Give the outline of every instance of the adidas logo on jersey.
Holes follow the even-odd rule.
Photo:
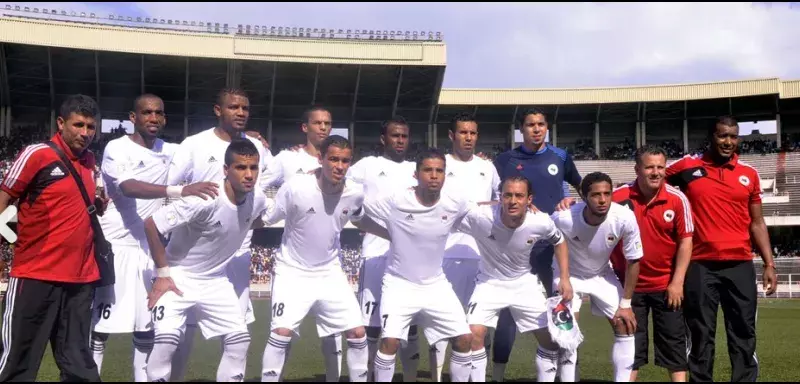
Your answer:
[[[272,370],[263,374],[263,377],[267,378],[274,377],[278,376],[276,371]]]
[[[304,173],[302,169],[298,169],[296,172],[296,174],[302,174]]]
[[[217,161],[214,156],[211,156],[208,161],[209,163],[213,163]]]
[[[312,206],[307,212],[307,213],[314,214],[316,213],[314,208]]]
[[[449,177],[451,177],[455,175],[451,172],[450,172],[446,175]]]
[[[51,177],[60,177],[65,175],[63,171],[59,168],[57,167],[53,169],[50,174]]]
[[[578,236],[576,236],[572,239],[579,242],[580,240]]]
[[[497,241],[496,240],[496,239],[494,235],[495,234],[490,234],[490,236],[488,236],[489,239]]]
[[[213,226],[213,227],[218,228],[216,227],[221,227],[222,225],[221,221],[217,221]]]
[[[381,171],[379,175],[378,175],[379,177],[386,176],[385,172]]]
[[[242,382],[244,378],[244,376],[242,373],[238,373],[240,374],[234,376],[231,378],[233,382]]]
[[[697,177],[702,177],[703,175],[702,171],[698,169],[698,170],[695,171],[692,175],[692,176]]]
[[[406,220],[408,220],[413,221],[414,219],[413,215],[412,214],[408,214],[408,216],[406,216]]]
[[[140,161],[139,165],[138,163],[137,169],[142,168],[146,167],[145,166],[144,162],[142,161]]]
[[[480,172],[480,176],[483,177],[485,177],[485,173],[484,172]]]

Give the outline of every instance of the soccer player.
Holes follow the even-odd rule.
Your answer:
[[[414,176],[415,166],[413,162],[405,160],[409,142],[409,127],[405,119],[398,115],[382,123],[380,140],[383,150],[383,155],[364,157],[348,169],[347,178],[362,185],[366,199],[370,201],[402,191],[418,185]],[[362,254],[364,259],[359,276],[359,297],[363,321],[366,326],[369,350],[369,375],[371,379],[374,369],[374,358],[377,351],[381,328],[381,320],[379,310],[383,277],[386,267],[387,253],[390,247],[389,241],[368,233],[363,237]],[[405,382],[415,382],[419,363],[419,348],[417,326],[412,326],[409,332],[408,343],[400,348],[400,359],[403,366]],[[374,218],[380,225],[386,225],[378,218]]]
[[[171,361],[186,328],[187,313],[194,311],[198,326],[206,339],[222,337],[223,353],[216,379],[220,382],[241,382],[244,378],[246,358],[250,340],[246,320],[233,285],[229,279],[226,267],[232,260],[248,233],[268,207],[266,195],[256,186],[260,167],[259,150],[250,140],[233,139],[224,156],[224,180],[217,180],[224,190],[217,198],[204,200],[196,197],[188,197],[160,209],[145,221],[145,233],[156,268],[157,277],[148,296],[148,305],[152,310],[155,333],[155,343],[146,367],[148,381],[168,381],[171,374]],[[164,248],[161,237],[171,232],[169,244]]]
[[[231,141],[236,138],[247,138],[259,149],[260,169],[270,168],[273,159],[270,151],[257,140],[244,134],[249,118],[249,100],[245,92],[239,89],[224,89],[219,92],[214,110],[218,120],[218,126],[185,138],[178,148],[173,157],[168,175],[168,185],[178,185],[182,183],[214,182],[224,178],[224,169],[222,160]],[[250,230],[228,267],[228,275],[239,297],[241,307],[249,324],[255,321],[249,291],[250,278],[249,269],[251,262],[251,244],[252,232]],[[196,329],[192,313],[190,313],[186,332],[174,360],[172,381],[181,381],[184,375]],[[259,188],[263,190],[266,188],[261,182]]]
[[[347,359],[351,382],[367,382],[368,353],[366,335],[359,306],[340,264],[340,233],[349,220],[360,229],[387,238],[388,234],[385,229],[364,215],[363,203],[364,197],[361,185],[346,180],[345,176],[352,160],[352,149],[347,139],[334,135],[325,139],[319,148],[321,168],[312,175],[299,175],[283,185],[278,192],[274,209],[265,217],[264,224],[269,225],[285,219],[280,251],[277,255],[273,278],[271,331],[264,353],[262,371],[262,382],[278,382],[286,360],[286,350],[294,333],[299,335],[299,326],[309,313],[316,315],[318,335],[322,338],[344,332],[348,342]]]
[[[110,202],[100,221],[106,239],[111,243],[114,255],[116,281],[114,285],[96,289],[94,303],[93,330],[91,347],[97,368],[101,371],[106,342],[110,333],[133,333],[133,363],[134,379],[138,382],[147,381],[145,369],[147,358],[153,345],[152,321],[147,304],[147,293],[150,289],[153,277],[153,263],[148,251],[144,230],[144,220],[154,214],[161,206],[164,198],[178,198],[184,196],[214,197],[217,193],[217,185],[208,181],[181,187],[166,186],[169,165],[177,145],[165,142],[157,137],[166,123],[163,101],[157,95],[145,94],[136,98],[129,118],[134,125],[134,134],[109,141],[103,153],[102,176]]]
[[[736,152],[740,141],[738,123],[733,117],[720,117],[708,132],[709,148],[703,155],[686,157],[668,166],[666,173],[668,183],[681,188],[692,205],[695,225],[692,259],[686,273],[684,312],[690,337],[689,371],[691,381],[712,381],[715,352],[715,341],[718,307],[722,307],[725,318],[728,348],[732,368],[731,381],[756,381],[760,367],[756,357],[756,327],[757,297],[756,276],[752,259],[751,242],[755,244],[764,262],[763,285],[766,295],[775,293],[777,286],[775,266],[767,229],[762,214],[760,178],[756,169],[740,161]]]
[[[570,155],[561,149],[547,144],[548,124],[546,114],[540,109],[533,108],[525,111],[519,116],[518,126],[523,138],[523,145],[498,155],[494,162],[501,180],[514,175],[525,176],[533,184],[533,204],[545,213],[552,214],[558,206],[568,207],[572,200],[568,196],[568,184],[579,190],[581,182],[581,177]],[[502,311],[494,337],[493,364],[493,381],[503,382],[505,368],[511,353],[516,334],[515,325],[509,311]],[[554,274],[552,267],[554,248],[545,242],[541,242],[534,247],[531,256],[531,262],[533,269],[543,284],[548,296],[552,296],[552,283]]]
[[[379,304],[383,330],[380,348],[375,358],[375,381],[386,382],[392,381],[395,368],[395,356],[401,341],[405,341],[412,321],[423,327],[428,342],[432,344],[444,339],[451,339],[453,343],[450,365],[451,379],[457,382],[469,381],[472,364],[471,357],[471,333],[467,324],[464,310],[442,270],[444,251],[448,235],[469,210],[467,200],[441,194],[441,189],[445,181],[445,156],[434,149],[428,149],[418,155],[415,175],[419,186],[367,203],[368,214],[383,221],[392,239],[383,282],[382,299]]]
[[[635,351],[634,333],[636,329],[636,318],[630,306],[639,271],[639,260],[643,255],[642,245],[635,215],[632,211],[612,201],[612,179],[604,173],[596,172],[588,175],[581,181],[581,193],[585,201],[573,205],[570,209],[557,212],[551,216],[567,240],[569,251],[569,277],[574,293],[571,309],[577,317],[584,296],[591,296],[592,312],[608,319],[616,337],[611,351],[615,382],[626,382],[630,380]],[[576,369],[575,360],[576,350],[560,349],[559,354],[559,373],[562,383],[575,381]],[[624,291],[610,264],[611,253],[620,241],[623,245],[623,253],[627,263]],[[554,265],[554,274],[560,276],[558,265]],[[556,277],[553,281],[557,286],[562,278]]]
[[[274,157],[272,164],[261,176],[261,183],[265,188],[278,186],[289,181],[295,176],[307,174],[320,167],[319,153],[322,142],[329,136],[332,128],[332,114],[322,106],[312,106],[305,111],[303,115],[301,129],[306,136],[305,145],[292,149],[284,149]],[[326,382],[338,382],[341,376],[342,354],[342,336],[338,333],[322,338],[321,342],[322,346],[321,350],[325,360],[326,370]]]
[[[632,300],[632,307],[636,317],[637,328],[635,333],[636,351],[631,380],[636,381],[639,368],[647,364],[649,346],[648,319],[651,309],[653,314],[653,334],[655,357],[655,365],[668,369],[672,382],[686,382],[687,359],[686,331],[682,308],[684,280],[691,256],[693,228],[691,208],[685,195],[677,189],[665,183],[666,160],[667,154],[663,149],[655,147],[644,147],[637,152],[635,166],[636,180],[615,190],[612,197],[614,202],[629,208],[635,213],[642,239],[644,255],[639,264],[639,276]],[[612,254],[612,263],[620,280],[624,282],[625,257],[619,244]]]
[[[485,205],[472,207],[458,229],[469,234],[476,240],[481,256],[477,284],[467,306],[467,315],[472,333],[472,355],[473,367],[471,378],[473,382],[485,382],[487,356],[483,345],[488,327],[495,328],[502,309],[509,309],[521,333],[533,332],[539,343],[535,364],[537,368],[539,382],[554,381],[558,364],[558,345],[553,342],[548,331],[546,299],[544,293],[538,288],[540,284],[536,275],[530,273],[530,252],[536,242],[542,240],[554,245],[556,258],[561,274],[559,290],[564,301],[569,302],[573,296],[569,278],[569,265],[567,245],[551,218],[543,212],[527,212],[532,200],[532,188],[526,177],[512,176],[502,182],[501,204],[492,206]]]
[[[459,113],[452,118],[449,135],[452,145],[452,153],[446,156],[446,166],[447,180],[443,188],[444,192],[462,197],[471,202],[483,202],[497,200],[497,190],[501,181],[492,162],[474,155],[478,137],[478,125],[474,117],[468,113]],[[450,234],[445,248],[443,270],[448,280],[451,284],[462,305],[465,309],[475,288],[480,256],[479,247],[473,237],[463,231]],[[429,359],[431,373],[436,382],[440,382],[447,346],[447,339],[431,346]]]

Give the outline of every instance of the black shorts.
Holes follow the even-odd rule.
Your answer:
[[[633,369],[637,370],[648,363],[649,338],[648,329],[649,314],[652,310],[653,318],[653,336],[655,360],[655,365],[665,368],[671,371],[684,371],[688,370],[687,351],[687,335],[685,321],[681,310],[675,311],[667,307],[666,292],[657,292],[655,293],[634,293],[632,300],[632,307],[636,317],[637,325],[635,336],[636,349]]]

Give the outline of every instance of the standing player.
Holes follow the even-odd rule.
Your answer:
[[[668,182],[682,189],[692,205],[696,226],[691,260],[686,276],[684,313],[691,339],[689,361],[690,380],[712,382],[718,309],[721,305],[725,317],[728,351],[732,365],[731,382],[756,381],[760,367],[756,357],[756,327],[757,299],[756,276],[752,259],[751,242],[756,245],[764,262],[763,285],[766,295],[775,293],[777,286],[775,266],[766,225],[762,215],[760,176],[754,168],[740,161],[736,153],[739,143],[739,129],[737,121],[730,117],[721,117],[708,131],[709,150],[700,156],[687,156],[669,166],[666,173]]]
[[[636,352],[631,381],[636,381],[639,368],[647,364],[649,346],[648,323],[649,311],[653,311],[653,321],[655,364],[668,370],[673,382],[686,382],[687,359],[686,332],[683,314],[681,309],[685,274],[691,258],[693,228],[691,208],[687,199],[678,189],[665,184],[666,153],[662,148],[644,147],[637,152],[635,171],[637,175],[636,180],[615,190],[612,197],[614,202],[629,208],[635,213],[642,237],[644,256],[639,263],[640,273],[632,300],[632,307],[636,317],[637,327],[635,336]],[[626,264],[622,249],[619,244],[612,254],[612,263],[618,277],[623,283]]]
[[[414,174],[415,166],[413,162],[405,160],[409,142],[409,126],[403,117],[397,116],[383,123],[380,139],[383,150],[383,156],[370,156],[362,158],[348,170],[347,178],[363,185],[366,200],[371,201],[383,196],[387,196],[412,187],[417,184]],[[359,299],[364,323],[366,327],[369,350],[369,370],[371,379],[374,369],[374,358],[377,351],[381,328],[381,322],[379,310],[383,277],[386,266],[386,257],[390,247],[390,241],[368,233],[364,236],[362,248],[363,263],[359,276]],[[411,326],[408,338],[408,343],[401,348],[401,361],[404,371],[404,382],[416,382],[419,359],[418,335],[416,326]],[[386,225],[378,218],[374,218],[380,225]]]
[[[306,136],[306,143],[301,148],[283,150],[275,156],[272,164],[267,171],[262,174],[261,181],[264,188],[278,186],[289,181],[297,175],[304,175],[320,167],[320,147],[322,143],[330,134],[332,127],[332,115],[328,110],[320,106],[314,106],[304,111],[301,129]],[[341,376],[342,354],[342,340],[340,334],[333,334],[328,337],[322,338],[322,352],[325,360],[326,370],[326,382],[338,382]]]
[[[145,369],[147,358],[153,346],[152,322],[147,303],[147,293],[150,289],[153,276],[153,265],[148,251],[143,222],[161,207],[164,198],[178,198],[182,196],[216,196],[217,184],[207,182],[194,184],[184,187],[167,187],[167,174],[172,157],[177,145],[166,143],[157,137],[166,123],[163,100],[149,93],[136,98],[130,118],[134,126],[134,134],[110,141],[103,152],[102,175],[110,201],[104,215],[99,219],[106,238],[111,244],[115,255],[116,284],[96,289],[94,302],[93,329],[91,348],[99,372],[101,371],[106,342],[110,333],[133,333],[133,361],[134,379],[138,382],[147,381]]]
[[[533,332],[539,343],[535,364],[537,368],[539,382],[551,382],[555,379],[558,363],[558,345],[552,341],[548,329],[546,298],[539,288],[537,275],[530,273],[530,252],[536,242],[542,240],[554,245],[556,258],[561,274],[559,290],[564,301],[571,301],[573,296],[569,278],[569,265],[567,244],[549,216],[541,212],[533,213],[527,212],[532,200],[532,189],[528,180],[519,176],[512,176],[502,182],[501,205],[472,207],[458,229],[474,236],[481,253],[478,281],[467,308],[468,321],[473,334],[472,343],[473,368],[471,378],[473,382],[485,382],[487,359],[484,342],[488,327],[496,327],[500,312],[508,308],[521,333]]]
[[[428,341],[432,344],[444,339],[452,339],[453,343],[450,365],[452,381],[464,382],[469,380],[472,367],[471,354],[471,333],[467,324],[464,310],[442,270],[444,251],[448,235],[468,211],[468,203],[464,200],[440,194],[445,178],[445,157],[435,149],[430,149],[418,154],[415,174],[419,185],[412,190],[405,190],[367,204],[369,214],[383,221],[392,239],[384,277],[380,310],[383,331],[380,348],[375,358],[375,381],[388,382],[392,381],[395,368],[395,356],[401,340],[405,341],[412,321],[423,327]]]
[[[268,168],[272,163],[272,154],[259,141],[246,135],[245,131],[249,117],[249,99],[244,91],[237,89],[223,89],[218,96],[214,111],[219,120],[217,126],[188,137],[181,143],[173,157],[168,176],[168,185],[178,185],[182,183],[213,182],[224,178],[222,160],[231,141],[236,138],[247,138],[259,149],[260,169]],[[228,275],[238,295],[242,310],[249,324],[255,321],[249,291],[250,278],[249,269],[251,262],[251,245],[252,231],[249,231],[228,268]],[[187,330],[176,355],[173,368],[174,375],[171,380],[181,381],[185,372],[196,329],[194,320],[190,312]],[[265,186],[261,184],[259,188],[264,190]]]
[[[358,228],[388,238],[386,230],[368,217],[364,217],[363,200],[363,188],[358,184],[347,181],[345,176],[352,160],[352,149],[347,139],[340,136],[329,136],[320,147],[320,162],[322,166],[314,175],[298,175],[281,187],[277,194],[275,208],[266,216],[264,224],[269,225],[285,219],[283,236],[273,275],[271,331],[263,356],[262,381],[277,382],[281,376],[286,359],[286,351],[294,332],[299,335],[299,327],[305,317],[310,313],[317,317],[317,329],[321,339],[344,332],[348,343],[347,359],[351,382],[366,382],[368,358],[367,340],[358,304],[340,264],[340,233],[349,220]]]
[[[584,296],[591,297],[592,313],[607,317],[616,336],[612,349],[612,359],[615,382],[626,382],[630,380],[635,351],[634,333],[636,329],[636,318],[630,306],[639,271],[639,260],[643,255],[642,245],[635,215],[632,211],[612,201],[612,180],[608,175],[598,172],[586,175],[581,184],[581,194],[586,201],[573,205],[570,209],[556,212],[552,218],[567,240],[570,253],[569,274],[572,287],[575,294],[572,303],[572,310],[577,316]],[[612,251],[620,241],[623,245],[623,254],[628,263],[626,272],[624,291],[609,262]],[[572,356],[578,351],[561,349],[559,360],[561,382],[575,382],[576,365],[568,362],[575,361]],[[559,284],[561,278],[556,278],[554,283]],[[554,265],[555,272],[559,271],[558,265]]]
[[[146,236],[157,271],[157,277],[148,298],[155,330],[155,344],[147,364],[148,381],[166,381],[170,379],[172,358],[186,329],[187,314],[191,311],[195,313],[197,324],[206,339],[222,337],[223,352],[216,378],[218,382],[243,382],[250,338],[245,317],[238,300],[238,295],[230,281],[226,268],[249,232],[267,208],[267,196],[256,186],[260,167],[258,147],[248,140],[234,138],[224,154],[224,180],[218,180],[224,192],[216,198],[207,200],[191,197],[173,203],[159,210],[144,222]],[[161,237],[170,232],[171,236],[167,248],[162,244]]]
[[[449,135],[452,145],[452,154],[446,155],[446,180],[443,192],[462,197],[471,202],[481,202],[497,200],[497,191],[500,181],[497,171],[491,162],[474,155],[478,137],[478,125],[474,117],[467,113],[460,113],[452,118]],[[480,257],[479,247],[474,238],[467,233],[455,232],[450,235],[445,249],[443,271],[451,284],[463,307],[466,307],[475,287]],[[431,372],[436,382],[440,382],[448,340],[444,340],[432,346],[429,359]]]
[[[494,162],[501,179],[516,175],[524,176],[532,183],[534,190],[533,204],[545,213],[552,214],[561,201],[564,207],[571,201],[568,197],[568,184],[579,190],[581,177],[572,160],[571,156],[561,149],[547,144],[548,124],[545,112],[534,108],[525,111],[519,116],[518,126],[523,138],[523,145],[499,155]],[[516,332],[515,325],[509,311],[502,311],[494,339],[493,360],[494,364],[493,381],[503,381],[505,369],[515,340]],[[539,277],[548,295],[552,296],[552,283],[554,274],[551,266],[554,253],[553,247],[545,242],[541,242],[534,247],[531,256],[532,269]]]

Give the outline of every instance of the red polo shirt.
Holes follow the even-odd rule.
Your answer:
[[[671,280],[676,253],[681,239],[693,236],[693,224],[691,208],[687,197],[677,189],[668,185],[664,185],[649,203],[643,195],[636,181],[615,190],[612,198],[614,202],[626,206],[634,211],[640,231],[645,256],[640,261],[640,271],[637,285],[635,291],[640,293],[665,292]],[[611,255],[612,264],[621,281],[624,281],[626,262],[619,243]]]
[[[749,209],[750,204],[761,204],[761,191],[759,174],[753,167],[739,161],[738,155],[734,155],[729,162],[722,165],[715,165],[708,154],[697,156],[687,156],[667,167],[667,178],[669,183],[680,188],[691,202],[695,224],[692,260],[739,261],[752,260],[750,229],[751,219]]]
[[[85,203],[74,179],[61,161],[57,153],[45,144],[36,144],[27,147],[22,151],[5,177],[0,188],[14,198],[18,200],[18,240],[15,244],[14,258],[10,274],[12,277],[71,283],[87,283],[99,280],[99,273],[94,257],[93,232]],[[57,133],[51,140],[65,152],[80,175],[90,197],[94,195],[95,185],[93,174],[95,163],[94,155],[88,149],[78,158],[72,152]]]

